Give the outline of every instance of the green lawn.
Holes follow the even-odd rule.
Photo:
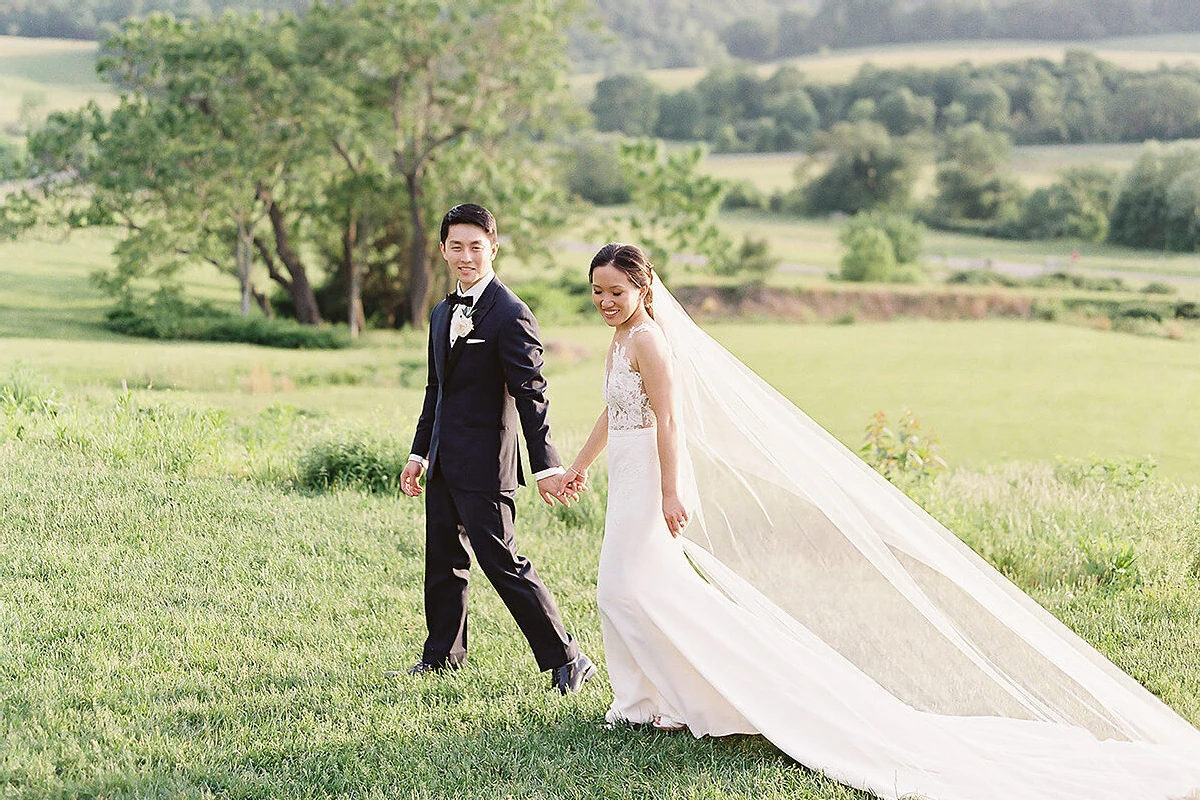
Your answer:
[[[863,797],[799,766],[757,736],[703,740],[600,725],[609,697],[604,671],[577,697],[552,694],[495,593],[483,586],[472,595],[472,656],[467,670],[419,681],[383,677],[415,660],[421,635],[422,504],[385,494],[304,488],[300,466],[326,442],[371,442],[403,461],[421,394],[424,340],[420,332],[375,331],[348,352],[281,351],[243,345],[147,342],[108,334],[100,327],[105,303],[85,278],[106,260],[112,234],[98,230],[63,242],[0,244],[0,676],[0,795],[6,798],[619,798],[845,800]],[[1061,618],[1194,723],[1200,721],[1200,517],[1200,459],[1190,445],[1200,434],[1200,419],[1191,411],[1200,385],[1200,342],[1144,338],[1041,323],[912,321],[848,326],[723,323],[709,327],[715,336],[842,440],[854,446],[871,412],[911,407],[941,438],[953,472],[912,490],[923,504]],[[529,491],[519,496],[520,541],[558,598],[568,625],[593,657],[603,653],[593,594],[603,519],[603,469],[597,468],[594,491],[571,511],[547,512]],[[553,421],[564,452],[575,451],[600,407],[599,378],[608,329],[592,322],[545,329]],[[1150,479],[1104,478],[1088,466],[1090,453],[1109,460],[1150,454],[1162,464]],[[188,278],[200,294],[232,304],[234,281],[198,271]],[[1059,469],[1037,459],[1084,459]]]

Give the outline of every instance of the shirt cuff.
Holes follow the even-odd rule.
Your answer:
[[[409,456],[409,461],[415,461],[421,464],[422,467],[427,470],[429,466],[429,462],[425,457],[418,455],[414,453]]]
[[[562,466],[558,466],[545,469],[535,473],[533,476],[535,481],[539,481],[545,478],[553,476],[565,474],[566,470]]]

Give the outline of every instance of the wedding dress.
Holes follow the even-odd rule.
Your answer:
[[[660,283],[654,283],[654,309],[672,352],[677,412],[682,430],[680,477],[693,521],[679,540],[671,537],[663,519],[654,413],[623,347],[615,344],[603,383],[608,412],[608,504],[597,591],[608,671],[614,694],[608,719],[686,725],[695,736],[759,732],[797,762],[884,798],[919,797],[940,800],[1140,800],[1200,797],[1200,732],[1081,640],[694,325]]]

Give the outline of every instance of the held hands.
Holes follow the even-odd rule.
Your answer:
[[[673,537],[679,537],[690,521],[690,515],[677,496],[668,496],[663,499],[663,515],[669,531]]]
[[[553,496],[566,507],[578,501],[579,493],[589,490],[586,484],[586,474],[571,466],[564,475],[559,476],[562,480],[560,488]]]
[[[564,507],[568,507],[579,498],[577,491],[568,487],[567,476],[562,474],[545,477],[537,481],[538,491],[544,501],[549,505],[553,505],[555,500],[561,503]]]
[[[400,479],[400,487],[403,493],[408,496],[413,497],[419,496],[423,490],[419,482],[425,470],[424,466],[419,462],[411,459],[406,465],[401,474]]]

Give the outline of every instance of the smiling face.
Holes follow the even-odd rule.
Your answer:
[[[487,233],[480,227],[467,223],[457,223],[449,226],[446,238],[440,244],[440,251],[448,265],[452,277],[458,281],[463,290],[467,290],[480,281],[493,273],[492,263],[498,251],[498,244],[492,242]]]
[[[638,319],[646,313],[642,304],[647,289],[635,286],[624,271],[610,264],[596,267],[592,272],[592,290],[593,302],[609,327],[620,327]]]

